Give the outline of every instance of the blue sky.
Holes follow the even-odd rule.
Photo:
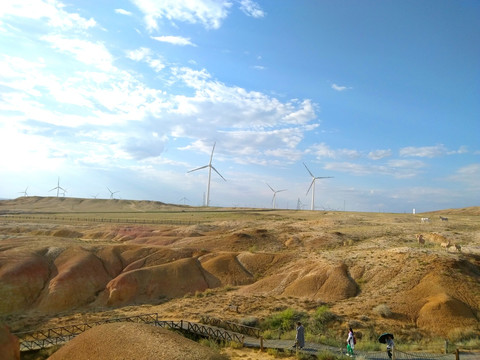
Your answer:
[[[273,190],[278,190],[275,207],[311,209],[312,202],[311,179],[304,162],[314,176],[332,177],[315,181],[315,209],[358,211],[417,212],[480,205],[480,2],[475,0],[371,1],[134,0],[130,1],[79,1],[5,0],[0,9],[0,199],[27,195],[55,196],[58,177],[66,196],[109,198],[114,190],[114,198],[158,201],[199,206],[206,200],[208,168],[187,172],[208,164],[214,143],[213,165],[226,181],[212,171],[210,205],[272,208]]]

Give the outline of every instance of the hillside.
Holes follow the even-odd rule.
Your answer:
[[[21,197],[11,200],[0,200],[0,214],[9,213],[27,213],[36,212],[59,213],[86,212],[138,212],[161,211],[178,210],[184,208],[188,208],[188,206],[166,204],[161,202],[144,200],[144,201],[123,200],[115,199],[90,199],[63,197],[49,197],[29,196],[27,197]]]
[[[0,203],[0,212],[11,214],[0,218],[0,318],[16,331],[119,315],[158,311],[164,318],[198,320],[203,314],[240,322],[249,317],[260,319],[287,308],[309,313],[326,303],[337,318],[329,325],[333,334],[342,338],[347,324],[353,324],[358,333],[368,337],[386,331],[393,331],[406,341],[439,336],[454,339],[465,333],[479,333],[480,291],[480,224],[477,208],[430,213],[431,223],[424,224],[419,219],[426,215],[330,212],[210,209],[207,218],[205,209],[188,208],[187,214],[177,209],[169,213],[162,203],[66,198],[21,198]],[[135,209],[135,219],[157,219],[159,223],[132,224],[122,222],[122,212],[129,213]],[[101,220],[94,221],[61,209],[74,207],[79,212],[103,213]],[[417,242],[416,234],[423,234],[424,244]],[[448,214],[448,221],[441,221],[439,214]],[[49,218],[30,215],[50,213]],[[441,243],[457,244],[445,249]],[[190,219],[184,226],[179,219]],[[165,218],[178,221],[162,223]]]

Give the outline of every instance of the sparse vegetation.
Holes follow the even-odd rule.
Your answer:
[[[380,304],[375,307],[374,307],[373,311],[377,314],[384,318],[388,318],[392,316],[392,312],[388,305],[386,304]]]
[[[294,323],[299,320],[305,324],[307,340],[344,347],[347,323],[363,335],[357,349],[376,351],[383,349],[375,340],[383,330],[394,332],[403,348],[442,350],[442,339],[448,338],[452,347],[479,348],[480,274],[478,263],[480,222],[478,214],[448,214],[449,225],[432,222],[427,228],[419,224],[419,218],[408,214],[364,214],[331,212],[238,210],[186,207],[131,211],[141,204],[96,201],[94,205],[68,198],[63,200],[64,212],[53,206],[55,199],[47,199],[51,208],[39,206],[33,213],[0,217],[2,268],[7,271],[12,254],[20,254],[31,262],[15,262],[16,269],[28,268],[27,264],[36,264],[47,278],[30,284],[23,278],[14,284],[25,287],[13,292],[5,285],[0,300],[0,318],[16,331],[50,327],[75,322],[88,322],[97,317],[158,312],[162,318],[193,319],[206,315],[261,328],[265,338],[292,339],[295,335]],[[44,311],[35,306],[48,304],[49,287],[36,289],[30,286],[47,282],[58,287],[58,293],[72,294],[72,299],[65,298],[65,309]],[[417,244],[415,234],[436,232],[462,246],[462,252],[446,251],[433,243]],[[125,302],[102,304],[102,299],[116,300],[110,293],[121,282],[115,283],[120,277],[133,287],[126,287]],[[78,282],[74,277],[55,285],[57,270],[59,278],[76,274],[90,280]],[[454,307],[463,304],[474,315],[460,318]],[[83,303],[78,295],[91,290],[82,284],[95,284]],[[87,276],[71,269],[91,269],[98,269]],[[106,275],[98,282],[94,276],[105,270]],[[73,291],[59,287],[75,283]],[[10,285],[9,278],[2,278],[0,284]],[[16,211],[33,212],[29,209],[11,208]],[[77,259],[96,261],[79,264]],[[91,206],[83,211],[80,206]],[[140,272],[145,275],[134,278]]]

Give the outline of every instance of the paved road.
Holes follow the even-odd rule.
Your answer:
[[[437,354],[406,352],[397,351],[396,355],[396,359],[421,360],[456,360],[455,354]],[[307,342],[302,350],[298,350],[304,353],[315,354],[324,351],[329,351],[337,355],[346,354],[346,348],[341,348],[329,346],[321,344]],[[295,350],[293,346],[293,340],[263,340],[263,344],[264,348],[286,349]],[[356,355],[367,360],[389,360],[385,351],[373,352],[355,351]],[[460,360],[480,360],[480,351],[476,352],[472,352],[460,351]],[[246,337],[245,340],[245,346],[249,347],[260,348],[260,340],[256,338]]]

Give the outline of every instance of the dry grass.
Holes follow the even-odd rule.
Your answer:
[[[459,334],[479,334],[480,275],[480,208],[452,210],[424,215],[235,209],[195,208],[158,203],[109,200],[32,197],[0,202],[0,212],[11,216],[0,218],[0,320],[8,323],[14,331],[90,321],[95,319],[157,311],[164,319],[198,320],[202,314],[237,321],[250,317],[263,319],[275,312],[291,308],[311,315],[319,305],[327,303],[336,317],[327,330],[332,337],[343,340],[346,325],[353,323],[365,339],[386,331],[394,331],[403,342],[449,335],[458,341]],[[421,246],[415,239],[416,233],[437,234],[462,246],[462,252],[446,251],[432,240]],[[421,224],[420,217],[431,216],[432,223]],[[383,303],[390,311],[387,316],[377,307]],[[438,217],[448,215],[449,222],[442,222]]]

